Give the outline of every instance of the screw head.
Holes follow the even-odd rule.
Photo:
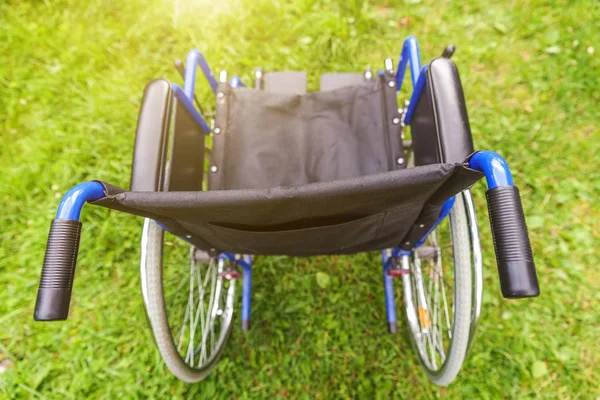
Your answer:
[[[394,125],[398,125],[400,123],[400,119],[396,117],[395,119],[394,117],[392,121]]]
[[[388,84],[389,87],[395,87],[395,81],[391,80],[393,81],[389,81]]]
[[[409,246],[412,244],[408,241],[404,243],[406,244],[405,245]]]
[[[424,224],[420,224],[419,226],[420,228],[424,228],[426,226]]]
[[[404,164],[405,161],[404,158],[401,157],[397,159],[397,163],[400,165]]]
[[[186,235],[187,240],[188,239],[191,239],[193,237],[190,235]]]
[[[214,134],[216,135],[220,134],[221,131],[220,128],[215,128],[213,131]]]
[[[210,169],[211,172],[216,173],[218,171],[218,167],[216,166],[211,166]]]
[[[218,92],[217,95],[218,98],[222,98],[224,97],[224,93],[222,92]]]

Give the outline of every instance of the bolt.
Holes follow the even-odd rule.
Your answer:
[[[394,118],[392,122],[393,122],[394,125],[398,125],[400,123],[400,119],[396,117],[397,118]]]
[[[405,161],[404,158],[401,157],[397,159],[397,163],[400,165],[404,164]]]
[[[216,173],[218,171],[218,167],[216,166],[211,166],[210,171],[214,173]]]
[[[220,128],[215,128],[213,131],[214,134],[217,135],[221,132]]]
[[[388,84],[389,87],[395,87],[395,83],[392,79],[392,81],[389,81]]]

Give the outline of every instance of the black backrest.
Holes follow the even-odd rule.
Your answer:
[[[174,103],[175,111],[173,133],[171,144],[167,188],[168,191],[201,191],[203,178],[204,166],[205,133],[181,103],[176,99]]]
[[[449,59],[441,57],[431,61],[427,69],[427,81],[425,89],[420,97],[410,122],[415,160],[415,165],[423,165],[443,162],[448,163],[461,162],[474,151],[471,133],[462,86],[455,64]]]
[[[146,86],[139,113],[134,150],[130,188],[131,191],[202,191],[202,184],[204,165],[204,148],[205,134],[189,113],[174,96],[169,82],[162,79],[152,81]],[[171,121],[173,124],[173,135],[170,136]],[[169,163],[165,162],[169,155]]]
[[[130,184],[130,191],[158,191],[164,177],[165,161],[167,149],[167,141],[171,117],[172,101],[172,92],[169,82],[163,79],[150,81],[145,88],[138,118]]]

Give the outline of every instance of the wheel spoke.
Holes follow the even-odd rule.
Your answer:
[[[452,244],[443,247],[439,240],[442,236],[437,228],[430,234],[426,245],[436,250],[433,258],[420,259],[416,250],[411,257],[411,277],[409,281],[412,283],[414,297],[420,328],[419,338],[414,338],[422,343],[416,347],[422,350],[423,360],[434,370],[438,370],[438,365],[444,365],[447,357],[444,335],[444,331],[448,331],[448,339],[452,340],[452,327],[447,296],[448,291],[452,292],[449,283],[444,279],[442,257],[442,249],[452,249]],[[430,269],[424,273],[422,269],[426,266]],[[423,261],[428,262],[423,265]]]
[[[190,327],[188,348],[186,356],[186,362],[190,363],[193,368],[194,365],[194,356],[193,358],[194,350],[194,345],[193,347],[194,339],[194,316],[190,314],[189,323],[189,327]],[[189,302],[190,310],[194,303],[194,281],[195,283],[194,274],[194,265],[193,260],[190,264],[190,272],[189,276],[190,280],[189,298]]]

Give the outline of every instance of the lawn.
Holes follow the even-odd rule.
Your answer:
[[[0,50],[0,397],[64,399],[103,398],[361,398],[530,398],[591,399],[600,397],[600,282],[596,247],[600,242],[600,110],[600,3],[596,1],[505,1],[501,2],[409,0],[403,2],[355,0],[333,4],[325,1],[175,0],[116,2],[94,0],[47,2],[0,1]],[[404,325],[397,336],[387,334],[378,254],[301,259],[282,257],[258,257],[255,267],[252,330],[246,334],[235,328],[224,356],[215,373],[199,384],[189,385],[176,380],[163,365],[147,325],[139,283],[138,260],[141,219],[90,206],[84,209],[82,243],[70,317],[66,323],[36,323],[31,319],[48,229],[60,197],[75,183],[98,178],[127,188],[137,114],[145,82],[158,76],[181,81],[171,63],[195,47],[203,52],[215,70],[225,69],[250,82],[254,67],[309,71],[309,86],[314,90],[322,72],[362,70],[366,65],[381,69],[384,56],[398,57],[403,38],[412,34],[420,40],[423,63],[439,55],[449,42],[457,45],[454,59],[462,76],[476,148],[499,151],[511,165],[522,194],[542,289],[541,298],[510,302],[501,297],[485,205],[485,185],[479,182],[474,189],[482,234],[485,273],[484,308],[475,343],[458,379],[445,390],[429,384],[412,351]],[[322,290],[315,281],[317,271],[331,275],[331,285]],[[210,98],[208,87],[199,84],[199,98],[207,105]]]

